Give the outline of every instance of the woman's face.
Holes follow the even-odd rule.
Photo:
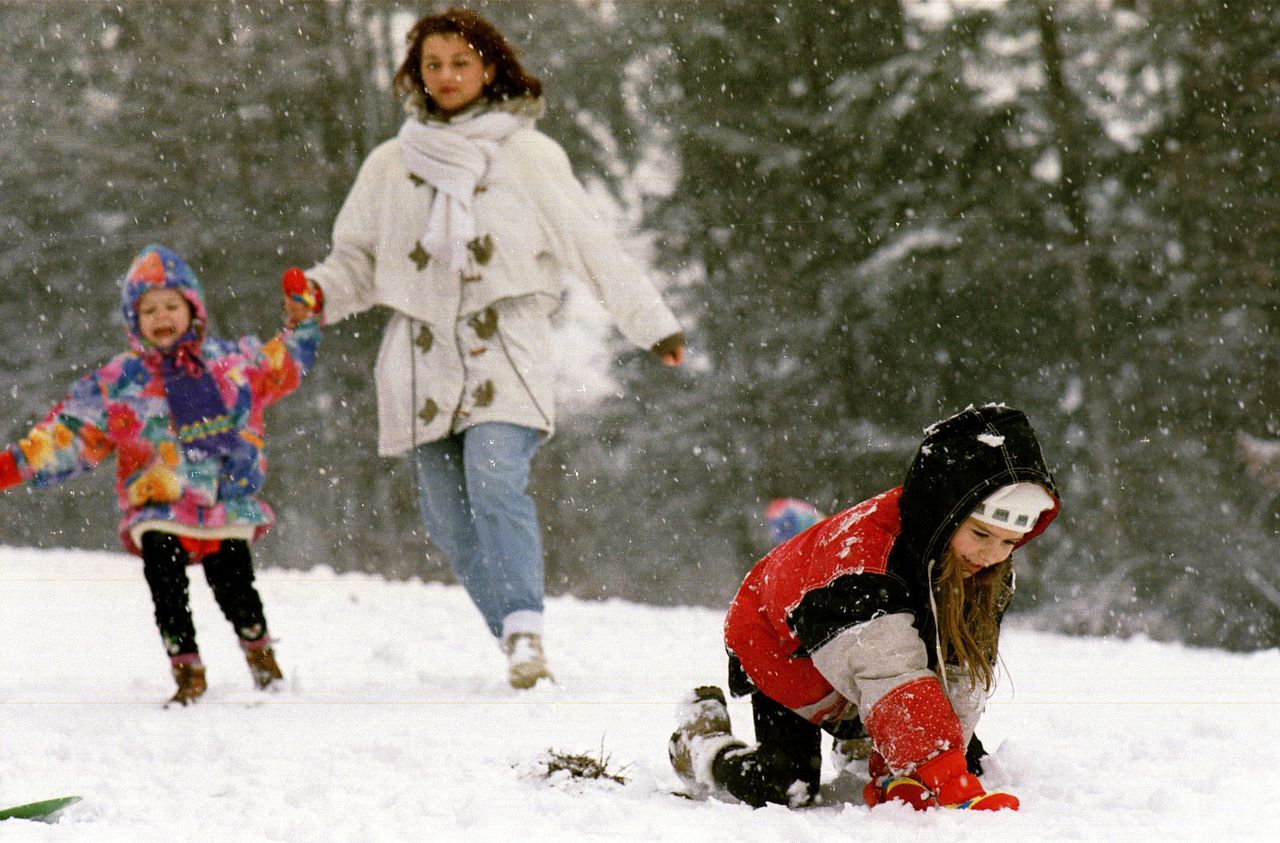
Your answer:
[[[960,559],[962,566],[962,576],[967,579],[982,570],[1005,561],[1018,543],[1024,537],[1023,533],[986,524],[973,518],[968,518],[958,527],[949,544],[949,550]]]
[[[191,321],[191,308],[186,298],[177,290],[165,288],[148,291],[142,296],[137,305],[138,327],[143,338],[152,345],[161,350],[169,348],[189,329]]]
[[[428,94],[446,118],[466,109],[482,96],[484,88],[494,77],[494,66],[483,61],[480,55],[459,33],[438,33],[429,35],[423,40],[420,71]]]

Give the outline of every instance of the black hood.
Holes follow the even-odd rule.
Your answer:
[[[972,407],[930,426],[904,480],[900,503],[901,532],[890,556],[896,570],[923,572],[940,557],[955,530],[989,494],[1010,483],[1029,482],[1041,485],[1057,499],[1057,490],[1029,421],[1023,413],[1003,405],[991,404],[976,408]],[[1058,513],[1058,506],[1042,514],[1036,525],[1024,537],[1019,545],[1039,534]]]

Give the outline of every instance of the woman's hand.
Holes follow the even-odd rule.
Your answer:
[[[679,332],[657,342],[651,347],[651,351],[658,356],[664,365],[670,367],[676,367],[682,364],[684,358],[685,344],[685,338],[683,332]]]

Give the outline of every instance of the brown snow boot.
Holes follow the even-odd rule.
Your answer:
[[[275,657],[271,645],[259,648],[244,647],[244,652],[248,666],[256,688],[263,690],[277,688],[283,681],[283,676]]]
[[[205,668],[200,662],[173,665],[171,670],[178,687],[166,706],[174,704],[185,706],[195,703],[207,690],[207,685]]]

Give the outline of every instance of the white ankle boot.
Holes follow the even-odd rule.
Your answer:
[[[504,640],[503,648],[508,657],[508,681],[513,688],[526,689],[534,687],[541,679],[555,681],[547,666],[540,635],[529,632],[513,633]]]
[[[672,767],[691,791],[698,792],[713,789],[717,786],[712,773],[712,766],[717,756],[728,747],[745,747],[744,743],[733,736],[729,715],[723,692],[717,686],[702,686],[695,689],[690,696],[682,701],[677,712],[677,728],[669,740],[668,751]]]

